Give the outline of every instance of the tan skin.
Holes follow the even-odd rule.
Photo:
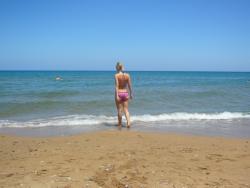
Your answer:
[[[127,128],[130,128],[131,123],[130,122],[130,115],[128,109],[129,103],[129,99],[132,99],[132,95],[131,82],[130,75],[126,73],[122,73],[122,68],[121,70],[117,70],[117,72],[115,75],[115,99],[118,115],[118,127],[121,128],[122,126],[122,111],[123,113],[124,111],[127,122]],[[128,92],[129,94],[129,96],[127,100],[126,101],[122,101],[119,99],[118,92]]]

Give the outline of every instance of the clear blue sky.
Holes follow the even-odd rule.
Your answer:
[[[123,61],[127,70],[181,70],[230,71],[250,71],[250,0],[115,0],[87,0],[67,0],[0,0],[0,70],[113,70],[116,61]]]

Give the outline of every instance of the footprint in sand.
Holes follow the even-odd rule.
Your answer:
[[[215,162],[230,161],[232,162],[235,161],[237,160],[231,158],[227,158],[220,154],[209,154],[205,157],[210,160],[215,160]]]

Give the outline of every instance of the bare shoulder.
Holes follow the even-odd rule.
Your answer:
[[[126,77],[130,78],[130,77],[129,73],[125,73]]]

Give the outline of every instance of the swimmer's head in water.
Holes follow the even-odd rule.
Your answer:
[[[123,63],[117,62],[116,67],[116,69],[118,72],[123,71],[124,68],[122,64]]]

